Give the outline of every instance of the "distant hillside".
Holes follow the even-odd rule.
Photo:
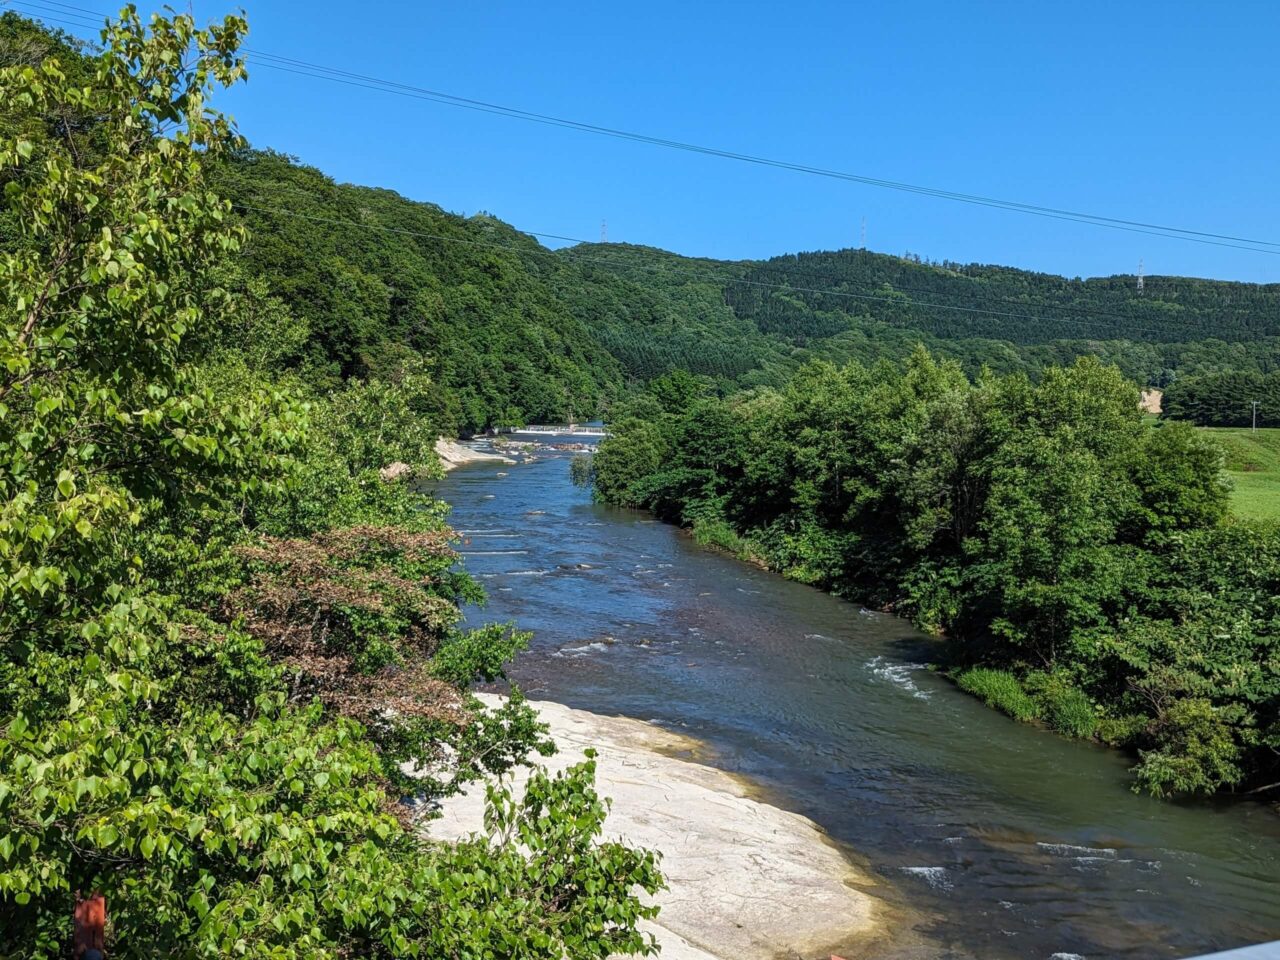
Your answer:
[[[1083,354],[1097,355],[1143,383],[1163,386],[1185,373],[1280,370],[1280,287],[1181,278],[1151,277],[1144,295],[1137,294],[1133,277],[1075,280],[1001,267],[937,265],[860,250],[782,256],[766,261],[728,262],[688,258],[647,247],[583,244],[557,253],[580,269],[578,299],[591,327],[633,376],[645,379],[677,367],[747,383],[780,381],[798,363],[818,356],[836,361],[905,356],[918,342],[961,361],[972,374],[986,365],[1000,372],[1036,373],[1046,365],[1068,362]],[[623,277],[632,293],[617,299],[617,277]]]
[[[1215,339],[1242,341],[1280,335],[1280,286],[1158,276],[1146,277],[1145,290],[1139,294],[1134,275],[1081,280],[990,265],[925,262],[855,249],[777,257],[754,265],[744,278],[748,282],[727,292],[737,314],[752,318],[761,329],[791,336],[813,335],[816,317],[858,313],[946,338],[985,337],[1029,345],[1059,339],[1122,339],[1156,343]],[[763,285],[778,284],[824,292],[780,292]]]
[[[216,187],[235,202],[252,234],[244,265],[311,326],[312,338],[300,363],[331,379],[388,369],[408,356],[422,355],[442,388],[443,421],[465,430],[524,420],[554,420],[598,414],[632,382],[643,382],[677,368],[708,376],[727,388],[782,384],[803,361],[901,358],[922,342],[937,353],[958,359],[972,375],[985,368],[1030,374],[1089,353],[1116,364],[1132,379],[1162,387],[1185,375],[1280,370],[1280,286],[1152,276],[1141,296],[1128,276],[1079,281],[1002,267],[927,263],[859,250],[802,254],[755,262],[689,258],[645,246],[585,244],[554,251],[487,214],[464,218],[383,190],[336,184],[320,172],[272,152],[248,152],[220,172]]]

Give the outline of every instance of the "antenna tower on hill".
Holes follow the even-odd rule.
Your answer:
[[[1145,287],[1145,281],[1143,265],[1143,260],[1140,259],[1138,267],[1136,287],[1137,291],[1140,295],[1143,294]]]

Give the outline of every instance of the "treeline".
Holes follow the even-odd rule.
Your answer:
[[[818,358],[838,363],[905,359],[920,342],[939,355],[956,359],[972,377],[985,367],[999,373],[1024,373],[1035,379],[1048,367],[1072,363],[1080,356],[1096,356],[1144,385],[1164,387],[1182,376],[1245,370],[1263,373],[1280,369],[1280,288],[1178,278],[1151,278],[1146,294],[1138,297],[1129,278],[1079,281],[1007,268],[924,264],[862,250],[780,257],[766,262],[728,262],[682,257],[644,246],[584,244],[556,253],[577,272],[562,275],[569,284],[561,293],[635,380],[643,381],[679,369],[711,377],[724,393],[741,386],[782,385],[802,365]]]
[[[1136,783],[1157,796],[1275,787],[1280,760],[1280,529],[1229,518],[1221,455],[1211,438],[1186,423],[1144,424],[1138,412],[1138,390],[1115,369],[1090,358],[1045,370],[1037,383],[1022,375],[968,378],[958,364],[918,351],[903,364],[807,364],[783,390],[759,389],[720,399],[707,395],[707,383],[684,374],[665,377],[614,417],[613,436],[575,470],[605,501],[652,509],[667,520],[691,526],[695,535],[805,582],[900,613],[946,635],[950,668],[961,686],[1021,720],[1039,719],[1070,736],[1093,737],[1137,752]]]
[[[212,181],[252,233],[242,258],[243,271],[277,295],[310,332],[288,363],[310,381],[336,384],[351,376],[380,376],[410,358],[420,359],[433,379],[432,414],[446,431],[476,431],[490,426],[597,416],[630,389],[676,369],[707,376],[723,394],[746,386],[782,386],[802,365],[818,358],[840,363],[906,359],[917,344],[959,361],[971,377],[985,369],[1037,378],[1045,368],[1093,355],[1146,385],[1164,387],[1186,376],[1235,371],[1271,372],[1280,368],[1280,288],[1154,276],[1140,297],[1127,277],[1080,281],[1000,267],[925,264],[866,251],[803,254],[759,262],[716,261],[623,244],[586,244],[555,251],[485,213],[467,219],[384,190],[337,184],[318,171],[271,151],[240,149],[220,161]]]
[[[490,215],[461,217],[388,191],[337,184],[318,171],[271,151],[238,149],[220,161],[211,180],[252,234],[241,259],[244,272],[274,293],[309,330],[288,363],[309,381],[337,384],[347,377],[381,376],[409,358],[421,360],[433,380],[431,410],[445,431],[475,431],[494,425],[598,416],[631,388],[678,369],[709,377],[721,394],[752,386],[782,386],[804,364],[819,358],[839,363],[905,359],[918,343],[960,362],[970,377],[985,369],[1037,378],[1045,368],[1093,355],[1146,385],[1164,387],[1186,376],[1235,371],[1271,372],[1280,368],[1280,287],[1153,276],[1141,297],[1128,277],[1080,281],[1000,267],[927,263],[863,251],[803,254],[759,262],[730,262],[680,256],[645,246],[584,244],[554,252]]]
[[[318,171],[274,152],[240,149],[221,161],[212,180],[252,234],[242,257],[244,271],[278,296],[310,331],[289,363],[309,380],[339,383],[348,376],[379,376],[411,357],[421,359],[433,379],[432,414],[446,431],[475,431],[494,425],[598,416],[630,388],[680,369],[711,378],[720,393],[751,386],[782,386],[802,365],[818,358],[838,363],[905,359],[918,343],[959,362],[972,377],[984,368],[1036,378],[1048,367],[1094,355],[1146,385],[1163,387],[1187,376],[1234,371],[1266,373],[1280,368],[1277,288],[1179,278],[1150,277],[1146,294],[1138,297],[1129,278],[1079,281],[999,267],[931,265],[865,251],[805,254],[760,262],[729,262],[680,256],[645,246],[586,244],[555,251],[485,213],[467,219],[384,190],[337,184]]]
[[[1244,426],[1273,427],[1280,426],[1280,370],[1265,375],[1247,370],[1233,370],[1178,379],[1165,390],[1162,403],[1162,415],[1167,418],[1185,420],[1204,426]]]
[[[396,299],[338,243],[316,246],[317,268],[278,298],[238,258],[257,241],[243,232],[206,174],[242,146],[207,97],[243,77],[241,17],[198,31],[189,15],[156,18],[147,30],[128,7],[96,56],[8,12],[0,17],[0,427],[0,957],[66,957],[77,893],[102,892],[110,908],[109,955],[255,958],[511,956],[571,960],[653,952],[637,921],[656,912],[638,899],[660,885],[654,854],[600,839],[607,805],[594,791],[590,759],[553,778],[535,773],[522,800],[499,788],[490,796],[484,833],[454,845],[427,841],[422,830],[436,800],[553,747],[520,692],[492,710],[467,693],[474,680],[494,680],[527,638],[502,623],[464,630],[459,605],[482,599],[477,585],[458,569],[445,508],[408,482],[439,470],[433,446],[445,408],[421,360],[360,323]],[[411,466],[410,479],[384,480],[378,469],[396,460]],[[543,339],[545,368],[550,376],[566,346]]]
[[[1060,340],[1108,339],[1141,342],[1186,342],[1213,336],[1243,342],[1280,334],[1280,286],[1161,276],[1145,277],[1145,291],[1138,293],[1133,275],[1082,280],[991,265],[930,264],[858,249],[784,256],[751,265],[741,283],[727,293],[736,313],[753,318],[759,327],[802,332],[815,322],[806,317],[859,313],[948,339],[978,337],[1026,344]],[[764,284],[778,284],[792,289],[778,293]]]

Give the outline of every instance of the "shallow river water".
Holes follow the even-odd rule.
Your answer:
[[[1262,804],[1181,805],[1157,802],[1131,793],[1123,755],[1008,721],[925,669],[932,642],[901,619],[867,610],[699,547],[680,531],[639,512],[601,506],[568,481],[568,457],[553,456],[511,467],[486,463],[459,468],[437,485],[436,494],[451,503],[466,567],[490,593],[487,608],[467,614],[472,622],[515,620],[535,637],[511,672],[529,696],[658,722],[705,741],[716,765],[749,778],[768,801],[811,817],[880,882],[874,892],[901,908],[903,956],[998,958],[1173,958],[1280,937],[1280,815]]]

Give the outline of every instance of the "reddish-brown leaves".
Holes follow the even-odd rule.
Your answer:
[[[408,576],[407,571],[445,570],[455,557],[449,531],[413,532],[393,527],[364,525],[327,531],[304,539],[265,538],[236,550],[250,571],[246,585],[225,598],[222,612],[264,642],[269,653],[290,672],[293,698],[317,697],[338,712],[366,722],[389,717],[418,717],[462,723],[467,718],[456,689],[430,676],[428,662],[445,633],[460,616],[454,601],[436,591],[438,580],[431,575]],[[369,668],[371,649],[375,666]]]

